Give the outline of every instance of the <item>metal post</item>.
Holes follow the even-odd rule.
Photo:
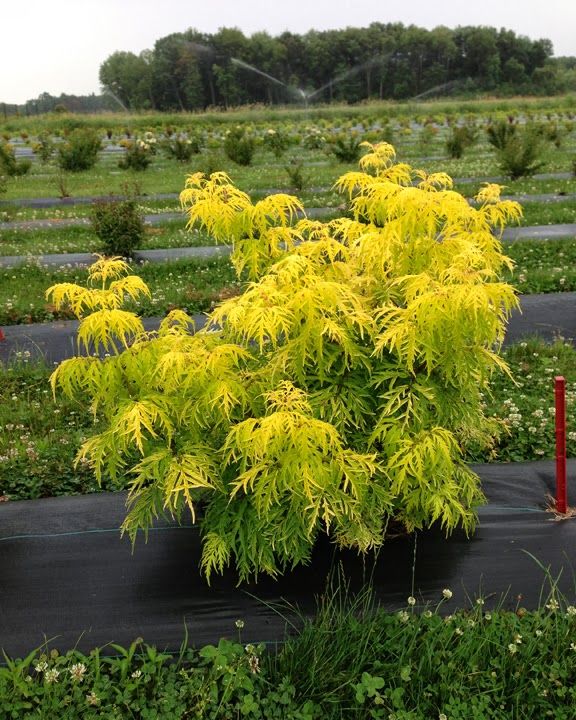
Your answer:
[[[564,515],[567,511],[566,461],[566,423],[565,400],[565,378],[562,376],[555,376],[555,422],[556,444],[556,511]]]

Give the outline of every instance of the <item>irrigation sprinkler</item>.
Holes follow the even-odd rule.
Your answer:
[[[556,511],[561,514],[566,514],[567,510],[566,460],[566,423],[565,400],[565,378],[562,376],[555,376],[555,424],[556,446]]]

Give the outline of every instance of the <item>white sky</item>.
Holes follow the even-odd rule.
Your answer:
[[[152,47],[157,39],[174,32],[181,32],[191,27],[203,32],[214,33],[221,27],[238,27],[247,35],[264,30],[275,36],[286,30],[301,34],[311,29],[317,30],[367,26],[372,22],[400,22],[430,29],[437,26],[480,25],[505,28],[534,39],[546,38],[552,41],[555,55],[576,55],[576,0],[406,0],[402,2],[387,0],[41,0],[4,0],[0,17],[0,102],[22,103],[44,92],[54,95],[99,93],[98,71],[103,61],[117,50],[138,52]]]

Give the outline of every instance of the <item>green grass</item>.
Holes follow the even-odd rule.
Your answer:
[[[60,227],[56,226],[51,228],[5,230],[0,232],[0,264],[2,256],[19,255],[36,255],[60,253],[69,253],[102,252],[101,243],[89,226]],[[146,227],[144,241],[138,249],[158,249],[188,247],[211,246],[215,244],[214,239],[204,233],[186,230],[186,219],[173,220],[157,225]]]
[[[521,225],[524,226],[543,225],[576,223],[576,200],[563,201],[547,203],[545,202],[522,202],[523,214]]]
[[[197,650],[184,646],[172,655],[137,640],[128,647],[116,645],[95,649],[88,655],[73,649],[63,653],[44,645],[21,659],[8,658],[0,671],[0,711],[3,717],[30,720],[59,716],[69,720],[162,718],[166,720],[217,720],[247,717],[256,720],[514,720],[572,720],[576,698],[576,608],[551,587],[538,611],[505,611],[500,604],[489,608],[483,597],[472,598],[470,607],[449,614],[451,590],[443,589],[434,605],[419,606],[413,597],[394,614],[378,607],[369,589],[354,596],[329,586],[319,601],[315,615],[274,651],[242,642],[241,618],[228,631],[236,640],[225,639]],[[293,609],[287,608],[287,621],[294,617]]]
[[[87,408],[71,401],[53,398],[48,381],[50,369],[38,363],[30,364],[25,354],[20,354],[11,366],[1,370],[0,399],[0,496],[7,496],[12,499],[31,499],[51,496],[80,494],[117,489],[112,483],[105,481],[102,487],[98,487],[91,470],[84,465],[74,466],[75,455],[83,440],[97,428]]]
[[[504,249],[506,254],[513,259],[516,265],[511,277],[511,281],[522,294],[559,292],[576,290],[576,238],[548,240],[523,240],[505,244]]]
[[[192,313],[207,312],[223,298],[239,292],[240,288],[229,260],[222,258],[208,261],[181,260],[174,262],[148,264],[133,266],[133,272],[145,280],[151,290],[151,299],[146,299],[136,306],[129,303],[126,307],[144,316],[162,315],[170,309],[181,307]],[[45,291],[51,285],[62,282],[86,283],[87,270],[75,268],[46,269],[33,265],[23,265],[13,269],[0,269],[0,325],[6,325],[48,321],[56,319],[68,319],[73,316],[66,312],[57,311],[45,301]],[[21,291],[24,284],[26,288],[25,296]]]
[[[493,377],[490,393],[485,394],[485,413],[500,422],[501,432],[491,448],[481,449],[469,448],[469,459],[481,462],[513,462],[555,457],[554,404],[554,377],[561,374],[566,380],[566,398],[568,423],[567,442],[567,453],[569,457],[576,457],[576,427],[573,420],[576,416],[576,348],[560,340],[549,345],[535,339],[528,339],[505,350],[502,357],[509,363],[511,378],[503,374]]]

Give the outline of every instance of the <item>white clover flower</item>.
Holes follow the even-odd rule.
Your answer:
[[[235,620],[235,624],[236,628],[241,629],[245,628],[244,627],[244,621],[240,619]]]
[[[553,612],[559,609],[559,605],[558,601],[554,598],[551,598],[549,602],[545,605],[546,609],[547,609]]]
[[[575,651],[576,651],[576,643],[572,642],[571,644],[570,642],[570,650]]]
[[[576,615],[576,607],[571,605],[566,608],[566,612],[568,616],[572,616]]]
[[[423,617],[427,618],[431,618],[433,614],[430,610],[427,610],[423,612]]]
[[[45,682],[49,684],[53,683],[57,683],[60,672],[55,668],[45,670],[44,677]]]
[[[446,714],[444,713],[440,713],[438,717],[438,720],[448,720],[448,718]]]
[[[79,682],[83,681],[86,670],[86,666],[82,663],[77,663],[72,665],[69,669],[69,673],[73,679]]]
[[[484,618],[486,621],[490,621],[492,618],[492,617],[491,613],[485,613]]]
[[[455,634],[459,636],[462,636],[464,633],[464,631],[459,627],[458,626],[455,630]]]
[[[101,702],[99,698],[94,691],[91,691],[90,693],[86,695],[86,700],[89,705],[97,705]]]
[[[404,610],[397,612],[397,615],[400,621],[404,623],[408,621],[409,619],[409,614]]]
[[[414,606],[416,605],[416,601],[415,597],[411,596],[410,596],[407,598],[407,602],[409,606]]]
[[[515,643],[511,643],[508,645],[508,649],[511,655],[515,654],[518,650],[518,648],[516,644]]]
[[[256,674],[260,672],[259,660],[258,656],[254,655],[250,655],[248,659],[248,664],[250,669],[253,674]]]
[[[133,672],[132,672],[131,676],[133,679],[137,679],[141,677],[142,673],[140,669],[138,669]]]
[[[539,629],[538,628],[535,632],[535,634],[537,637],[541,637],[543,635],[543,631]]]
[[[34,670],[39,673],[44,672],[48,669],[48,663],[44,661],[43,661],[36,664]]]
[[[446,588],[445,587],[442,591],[443,598],[448,600],[452,598],[453,594],[453,593],[450,589]]]
[[[484,605],[485,602],[483,598],[477,598],[476,600],[476,604],[480,606]]]
[[[514,642],[517,644],[522,644],[522,640],[523,636],[522,635],[518,633],[519,634],[515,634],[514,638]]]

